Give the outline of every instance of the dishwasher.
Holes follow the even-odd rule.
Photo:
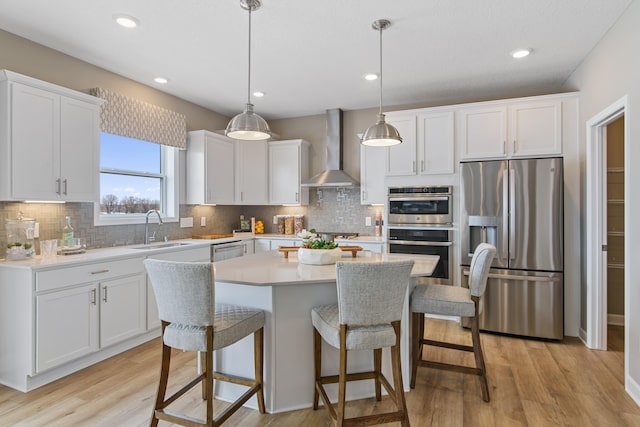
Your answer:
[[[215,262],[224,260],[243,256],[245,252],[245,247],[244,243],[240,239],[235,241],[229,241],[222,243],[213,243],[211,247],[211,261]]]

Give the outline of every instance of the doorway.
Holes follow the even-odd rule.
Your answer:
[[[625,367],[628,366],[628,330],[625,314],[628,310],[629,280],[624,273],[625,252],[624,231],[630,218],[625,209],[624,200],[629,187],[624,185],[628,160],[624,153],[628,151],[628,124],[623,120],[628,107],[628,100],[625,96],[598,114],[587,122],[586,215],[586,318],[586,327],[585,340],[588,348],[603,350],[607,350],[607,334],[609,315],[609,302],[616,306],[622,302],[624,308],[618,316],[611,319],[624,325]],[[615,132],[621,133],[618,136],[621,153],[614,149]],[[616,286],[621,287],[621,291],[614,297]],[[613,291],[611,298],[618,301],[609,301],[608,291]],[[607,162],[607,157],[612,157],[612,165]],[[612,281],[610,290],[608,284],[608,278]],[[608,131],[612,141],[608,144]],[[611,220],[607,217],[613,213]]]

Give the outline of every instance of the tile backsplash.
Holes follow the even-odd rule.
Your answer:
[[[156,235],[160,240],[165,235],[171,240],[191,237],[196,234],[229,233],[234,229],[239,228],[239,218],[242,214],[247,218],[254,217],[263,221],[266,233],[277,233],[277,226],[272,223],[273,215],[305,215],[304,222],[305,229],[314,228],[320,231],[332,231],[355,232],[367,235],[374,235],[374,226],[365,226],[365,216],[373,217],[383,207],[373,207],[360,204],[359,187],[351,189],[310,189],[309,206],[290,207],[286,206],[218,206],[180,205],[180,218],[193,217],[194,224],[193,228],[180,228],[179,223],[165,223],[159,228],[155,223],[150,226],[153,230],[158,229]],[[66,215],[70,216],[76,237],[86,238],[87,248],[94,248],[143,243],[144,237],[144,224],[129,225],[93,226],[93,203],[67,203],[63,204],[0,202],[0,258],[4,258],[7,244],[5,219],[15,219],[20,211],[28,218],[34,218],[39,225],[41,240],[60,238]],[[200,227],[200,217],[206,217],[206,227]],[[35,245],[39,254],[39,244]]]

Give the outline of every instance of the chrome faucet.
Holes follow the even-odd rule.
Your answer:
[[[155,241],[155,232],[154,230],[153,236],[149,236],[149,218],[150,214],[155,213],[157,216],[159,221],[159,225],[162,225],[163,223],[160,213],[155,209],[151,209],[146,213],[145,218],[145,239],[144,244],[146,245],[150,243],[150,241]]]

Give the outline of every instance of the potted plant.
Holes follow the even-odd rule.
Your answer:
[[[303,239],[302,247],[298,249],[298,261],[302,264],[320,265],[333,264],[342,257],[342,251],[335,242],[325,240],[318,238],[315,230],[302,230],[297,236]]]

